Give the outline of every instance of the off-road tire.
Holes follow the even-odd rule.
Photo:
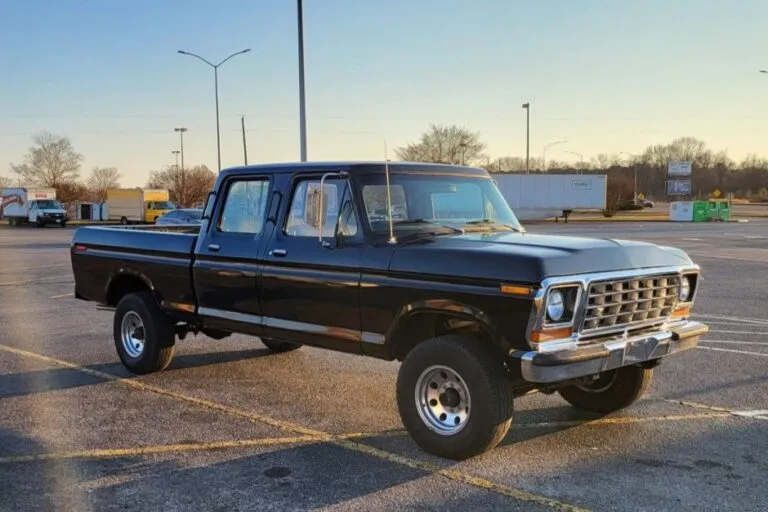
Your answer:
[[[284,341],[279,341],[277,340],[260,338],[260,341],[270,350],[277,353],[288,352],[299,349],[303,346],[300,344]]]
[[[420,343],[407,354],[399,370],[396,387],[397,405],[402,422],[416,444],[427,453],[448,459],[463,460],[483,453],[497,446],[503,439],[511,426],[513,413],[513,387],[501,360],[483,341],[469,337],[457,335],[447,335],[430,339]],[[469,414],[463,429],[450,435],[437,433],[421,417],[417,403],[417,386],[421,373],[435,365],[447,367],[458,375],[468,390],[470,398]]]
[[[615,380],[603,390],[590,392],[575,386],[569,386],[558,390],[559,395],[575,408],[586,411],[605,414],[617,411],[626,408],[643,396],[652,382],[653,369],[636,366],[625,366],[611,371],[615,373]]]
[[[139,292],[126,295],[119,301],[114,316],[113,333],[116,350],[123,365],[132,373],[141,375],[161,371],[168,367],[172,359],[175,345],[175,336],[174,325],[167,315],[162,312],[154,298],[149,292]],[[124,348],[122,338],[122,321],[125,315],[130,312],[134,312],[140,319],[144,328],[144,348],[141,354],[133,358]]]

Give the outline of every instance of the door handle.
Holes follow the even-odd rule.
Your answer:
[[[273,256],[279,257],[283,257],[287,255],[287,251],[283,249],[272,249],[269,254]]]
[[[218,252],[220,249],[220,245],[216,244],[209,244],[208,247],[209,250],[214,252]]]

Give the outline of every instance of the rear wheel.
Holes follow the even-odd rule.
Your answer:
[[[451,335],[434,338],[418,344],[406,357],[399,371],[397,382],[397,403],[402,422],[417,445],[430,454],[456,460],[463,460],[480,454],[493,448],[501,442],[511,426],[513,409],[513,389],[500,358],[479,340],[462,336]]]
[[[129,224],[128,223],[128,219],[125,217],[121,217],[120,222],[120,224],[125,225]]]
[[[130,293],[123,297],[118,304],[115,312],[113,328],[114,343],[122,364],[131,372],[137,374],[145,374],[164,370],[170,363],[173,355],[175,342],[175,335],[173,323],[160,309],[150,292]]]
[[[266,339],[262,338],[261,341],[268,349],[274,352],[287,352],[295,350],[301,347],[303,345],[299,344],[285,341],[279,341],[270,339]]]
[[[653,372],[653,368],[645,368],[638,366],[627,366],[611,370],[583,380],[580,384],[569,386],[558,391],[562,398],[576,408],[586,411],[607,414],[628,407],[644,395],[651,383]]]

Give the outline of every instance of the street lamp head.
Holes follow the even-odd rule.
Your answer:
[[[760,73],[768,74],[768,70],[760,70]]]
[[[178,50],[179,55],[180,54],[183,54],[188,55],[189,53],[185,51],[181,50]]]

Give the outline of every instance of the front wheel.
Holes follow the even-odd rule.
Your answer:
[[[145,374],[164,370],[170,363],[173,355],[175,342],[175,333],[173,324],[158,306],[152,295],[148,292],[130,293],[123,297],[118,304],[115,312],[113,328],[114,343],[120,359],[124,366],[134,374]]]
[[[558,391],[561,397],[577,409],[604,414],[614,412],[629,406],[644,395],[651,383],[653,372],[653,368],[645,368],[638,366],[627,366],[611,370],[583,380],[581,383],[563,388]]]
[[[397,403],[402,422],[417,445],[430,454],[454,460],[463,460],[483,453],[498,445],[511,427],[513,408],[513,389],[502,362],[482,341],[468,337],[451,335],[434,338],[418,344],[406,357],[399,371],[397,382]]]

